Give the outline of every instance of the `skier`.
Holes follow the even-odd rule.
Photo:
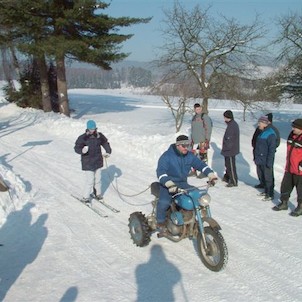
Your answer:
[[[101,183],[101,169],[103,166],[103,157],[108,158],[112,151],[109,143],[106,137],[102,133],[97,131],[97,127],[95,121],[89,120],[87,123],[87,128],[84,134],[80,135],[76,140],[74,148],[75,152],[81,155],[82,170],[85,171],[86,179],[86,184],[84,190],[82,202],[87,203],[91,202],[89,198],[91,194],[93,194],[95,189],[95,196],[98,200],[102,199],[100,181]],[[106,153],[103,156],[101,148],[102,147],[104,148]]]

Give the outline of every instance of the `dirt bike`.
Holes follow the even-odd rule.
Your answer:
[[[203,264],[209,269],[216,272],[220,271],[226,266],[228,259],[228,250],[224,239],[220,232],[221,228],[219,224],[212,217],[209,204],[212,199],[208,193],[209,184],[205,189],[200,189],[193,187],[182,192],[176,194],[172,196],[172,202],[170,207],[167,211],[167,218],[166,231],[162,234],[158,232],[158,237],[165,237],[174,242],[178,242],[186,238],[197,240],[197,248],[198,254]],[[137,246],[142,247],[146,246],[150,243],[152,234],[157,232],[156,208],[159,197],[160,182],[155,182],[151,184],[151,194],[156,196],[152,203],[153,208],[151,214],[146,216],[141,212],[134,212],[130,215],[128,224],[129,228],[129,232],[133,241]]]

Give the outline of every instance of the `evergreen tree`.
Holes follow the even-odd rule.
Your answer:
[[[111,63],[117,62],[124,59],[129,55],[120,51],[121,44],[133,35],[124,35],[118,33],[120,28],[136,24],[149,22],[151,18],[132,18],[126,17],[114,18],[102,13],[109,6],[106,2],[91,0],[54,0],[50,1],[36,0],[21,0],[19,1],[0,1],[0,27],[5,26],[9,28],[6,38],[11,34],[10,38],[18,43],[19,49],[29,54],[35,54],[42,69],[45,57],[53,58],[56,63],[58,95],[60,112],[69,116],[65,63],[65,58],[71,58],[76,60],[94,64],[106,70],[111,70]]]

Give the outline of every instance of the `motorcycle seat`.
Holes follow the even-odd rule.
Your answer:
[[[151,185],[151,194],[158,198],[159,198],[160,187],[160,183],[158,182],[153,182]]]

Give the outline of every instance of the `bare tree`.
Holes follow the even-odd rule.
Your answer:
[[[190,92],[196,90],[192,86],[192,82],[187,79],[183,79],[182,81],[176,82],[180,79],[174,79],[174,82],[169,83],[164,81],[159,83],[153,87],[153,92],[162,97],[162,100],[170,110],[174,119],[175,123],[175,127],[176,133],[179,132],[183,124],[184,118],[186,113],[188,112],[192,113],[192,109],[189,106],[190,101],[196,97]]]
[[[220,16],[219,21],[209,14],[210,7],[204,10],[198,5],[191,11],[187,11],[176,1],[171,11],[164,11],[166,19],[164,22],[167,27],[162,30],[165,37],[165,43],[162,48],[164,53],[162,57],[156,62],[158,66],[165,69],[163,80],[169,82],[178,77],[188,78],[192,77],[198,87],[198,91],[195,91],[195,95],[203,99],[203,108],[206,113],[208,110],[208,101],[212,96],[212,91],[222,89],[217,80],[219,76],[223,74],[225,76],[242,75],[246,76],[254,70],[256,59],[263,49],[257,43],[264,36],[265,31],[257,15],[253,23],[249,25],[241,25],[234,19],[229,19],[224,16]],[[212,85],[216,85],[215,89]]]
[[[302,102],[302,15],[297,13],[291,13],[282,17],[277,20],[277,24],[280,29],[279,35],[273,43],[281,46],[280,53],[278,57],[278,60],[283,63],[283,67],[280,69],[279,73],[278,78],[282,80],[282,85],[284,88],[282,92],[287,92],[289,97],[300,103]]]

